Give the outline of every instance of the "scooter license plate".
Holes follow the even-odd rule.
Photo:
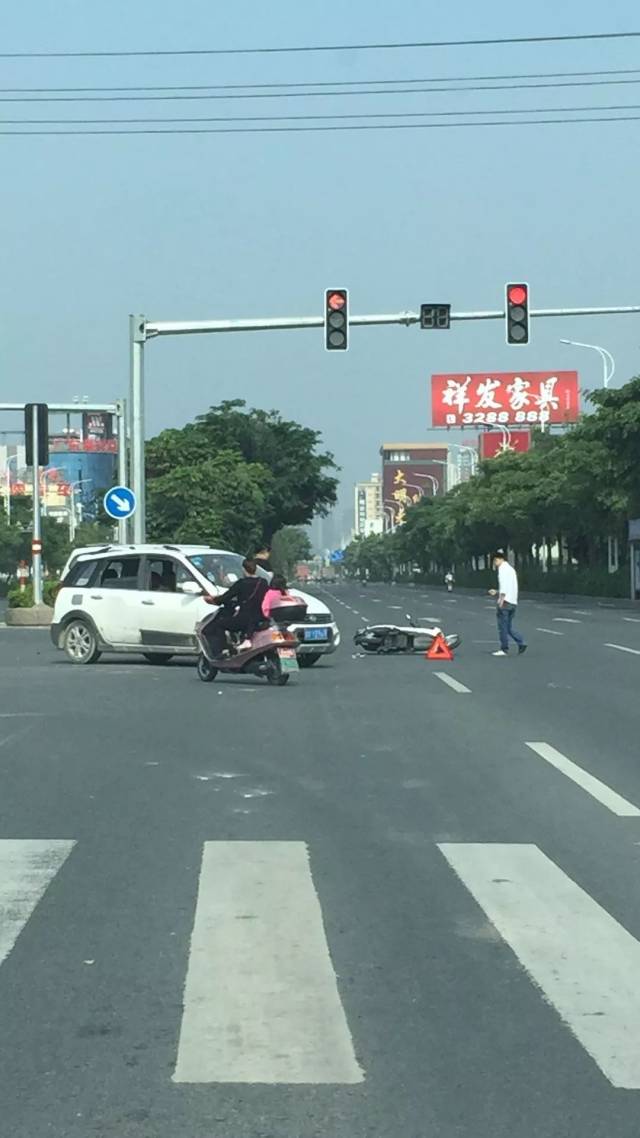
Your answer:
[[[297,672],[299,669],[295,648],[284,648],[282,649],[278,649],[278,656],[282,670],[288,672]]]

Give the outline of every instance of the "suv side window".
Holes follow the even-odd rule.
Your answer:
[[[140,557],[118,557],[103,560],[98,582],[100,587],[114,589],[127,589],[134,590],[138,588],[138,578],[140,566]]]
[[[147,559],[144,588],[153,591],[176,593],[178,585],[188,581],[195,581],[195,579],[185,566],[169,557],[156,557]]]
[[[90,560],[79,560],[72,565],[66,577],[62,583],[65,586],[74,586],[79,588],[90,587],[99,563],[97,559]]]

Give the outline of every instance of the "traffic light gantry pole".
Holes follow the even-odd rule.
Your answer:
[[[144,402],[144,344],[155,337],[199,334],[311,329],[325,327],[325,314],[315,316],[186,321],[152,321],[141,315],[130,315],[130,397],[129,402],[131,453],[130,485],[137,497],[137,510],[133,517],[133,538],[136,543],[145,541],[146,531],[145,475],[144,458],[145,415]],[[530,318],[640,314],[640,305],[622,306],[532,309],[528,312]],[[405,311],[400,313],[364,315],[349,314],[349,326],[419,325],[421,320],[420,312]],[[506,311],[502,310],[450,312],[450,321],[506,320]]]

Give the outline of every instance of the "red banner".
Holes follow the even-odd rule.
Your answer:
[[[576,371],[540,372],[449,374],[433,375],[431,379],[432,409],[432,426],[437,427],[452,427],[489,424],[533,425],[542,423],[565,424],[577,421],[579,414],[579,398],[578,375]]]
[[[507,430],[503,431],[485,431],[479,437],[479,454],[481,459],[492,458],[507,451],[514,451],[520,453],[529,451],[531,442],[531,436],[529,431],[517,430]]]

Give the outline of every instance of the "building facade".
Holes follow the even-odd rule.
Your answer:
[[[384,526],[384,517],[382,495],[382,482],[380,474],[374,473],[368,481],[359,482],[355,484],[354,493],[354,535],[364,537],[377,533],[382,533]]]
[[[446,493],[456,481],[448,446],[439,444],[392,442],[383,444],[380,451],[382,460],[382,503],[385,516],[385,528],[392,529],[405,522],[407,509],[425,497],[440,496]]]

